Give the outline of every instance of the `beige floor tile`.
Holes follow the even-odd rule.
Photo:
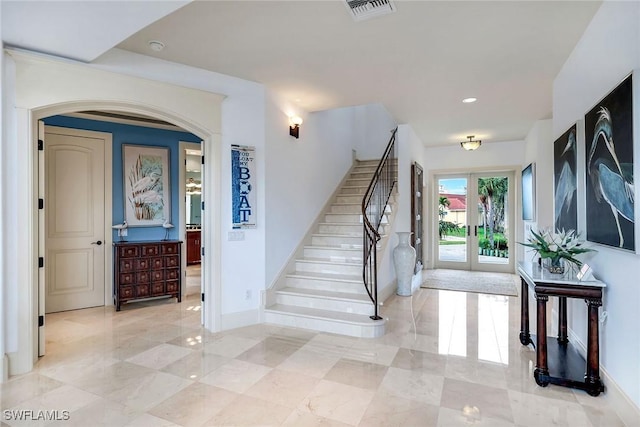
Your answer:
[[[246,395],[262,399],[276,404],[293,408],[297,407],[301,400],[307,396],[317,384],[320,380],[316,378],[282,370],[274,369],[263,377],[254,385],[245,392]]]
[[[398,397],[434,405],[439,405],[441,399],[444,380],[444,377],[432,373],[412,371],[398,368],[390,367],[380,386],[380,390],[388,394]]]
[[[388,366],[368,362],[364,362],[357,360],[353,360],[345,357],[337,362],[329,372],[325,375],[324,379],[344,384],[366,389],[377,389],[380,385],[388,370]]]
[[[488,418],[501,420],[510,423],[514,423],[514,418],[511,407],[507,390],[478,384],[461,381],[449,378],[445,378],[440,405],[449,409],[461,411],[466,414],[468,412],[472,414],[477,413],[480,418]]]
[[[361,427],[391,427],[395,426],[399,427],[414,426],[435,426],[437,421],[439,408],[438,406],[401,398],[396,396],[384,393],[377,393],[358,425]]]
[[[238,394],[223,389],[200,383],[196,383],[187,387],[163,401],[148,412],[150,414],[162,419],[167,420],[182,426],[200,426],[218,413],[237,398]]]
[[[357,425],[371,402],[375,393],[369,390],[337,383],[325,380],[321,380],[306,398],[301,403],[297,409],[301,411],[310,413],[317,416],[327,418],[351,425]]]
[[[515,421],[517,425],[534,427],[541,426],[578,427],[591,427],[592,425],[583,407],[579,404],[551,398],[517,392],[518,391],[508,390]]]
[[[125,305],[120,313],[108,306],[47,315],[47,354],[38,361],[32,374],[16,376],[0,386],[0,407],[4,409],[15,407],[35,410],[67,405],[71,410],[65,426],[127,426],[220,425],[355,426],[436,426],[545,427],[550,426],[623,427],[622,421],[605,395],[592,397],[581,391],[557,386],[538,387],[533,379],[535,349],[519,345],[518,336],[520,325],[519,298],[508,299],[421,289],[411,298],[392,296],[380,310],[387,321],[384,337],[364,339],[265,324],[212,333],[201,328],[199,292],[177,304],[173,298]],[[442,306],[460,300],[461,306]],[[0,419],[2,427],[12,424],[5,419]]]
[[[237,427],[248,426],[279,426],[288,418],[292,411],[291,408],[279,405],[259,399],[247,396],[240,396],[225,408],[205,423],[206,426],[233,426]]]
[[[35,398],[64,385],[63,383],[54,379],[35,373],[30,373],[15,377],[10,380],[10,381],[0,384],[0,389],[1,395],[0,405],[3,409],[13,407],[31,399]]]
[[[352,347],[348,349],[345,355],[346,358],[383,365],[390,366],[398,351],[398,347],[379,343],[373,340],[367,339],[361,339],[355,343]]]
[[[278,369],[297,373],[317,378],[323,378],[326,374],[335,364],[340,359],[340,355],[328,354],[310,350],[306,346],[294,353],[278,365]]]
[[[432,425],[439,427],[458,427],[470,425],[477,427],[516,427],[516,424],[500,419],[496,419],[488,417],[481,413],[478,408],[470,407],[465,407],[458,409],[451,409],[440,407],[437,423]],[[538,427],[548,427],[542,425]]]
[[[432,353],[409,349],[400,348],[391,364],[391,366],[408,370],[414,370],[432,372],[436,372],[444,373],[447,360],[445,356]]]
[[[319,416],[299,410],[294,410],[285,421],[282,425],[284,427],[348,427],[351,425]]]
[[[260,342],[259,340],[231,335],[222,335],[216,339],[205,344],[204,349],[205,352],[231,358],[234,358],[251,348]]]
[[[293,338],[268,337],[263,340],[235,358],[241,360],[274,368],[280,364],[297,351],[306,343],[306,340],[300,340]]]
[[[273,369],[264,366],[238,360],[232,360],[201,379],[200,382],[225,389],[231,391],[239,393],[243,393],[255,384]]]
[[[128,362],[147,367],[159,370],[176,361],[192,353],[190,349],[169,344],[161,344],[127,359]]]
[[[171,422],[167,420],[150,415],[145,413],[139,416],[130,422],[125,425],[125,427],[179,427],[179,425]]]
[[[195,351],[190,354],[164,367],[161,371],[170,374],[183,378],[196,381],[202,378],[230,361],[231,359],[221,356]]]

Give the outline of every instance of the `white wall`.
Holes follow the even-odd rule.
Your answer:
[[[391,284],[396,278],[392,257],[392,251],[398,243],[396,232],[411,232],[411,166],[415,161],[424,168],[425,159],[424,155],[425,151],[423,144],[410,125],[400,123],[396,137],[396,145],[398,164],[397,202],[394,222],[389,232],[389,240],[382,258],[379,262],[378,269],[378,281],[383,293],[385,287]],[[428,221],[424,220],[423,224],[424,228],[423,233],[423,252],[425,249],[425,245],[429,238],[427,226]],[[423,214],[427,214],[427,203],[426,191],[423,200]],[[425,189],[427,179],[425,175]],[[426,264],[426,251],[424,261]]]
[[[640,2],[604,2],[555,80],[553,92],[553,135],[555,139],[577,121],[579,129],[583,128],[584,114],[621,82],[632,70],[640,68]],[[598,253],[590,261],[596,276],[607,284],[604,300],[603,310],[608,312],[607,321],[601,325],[600,360],[605,369],[636,406],[640,408],[640,289],[637,278],[640,273],[640,257],[632,253],[595,244]],[[634,78],[634,147],[635,159],[634,176],[640,176],[640,119],[640,83],[637,74]],[[582,212],[578,219],[579,229],[585,231],[584,152],[584,132],[578,132],[578,146],[583,150],[578,152],[578,167],[579,187],[578,210]],[[586,305],[579,300],[570,305],[571,329],[582,342],[586,344]],[[637,247],[640,227],[640,214],[636,207],[635,235]],[[552,163],[552,154],[537,160]],[[636,186],[636,202],[640,192]]]
[[[357,160],[365,160],[380,159],[389,141],[392,132],[397,126],[396,122],[383,105],[378,103],[353,107],[355,128],[354,149],[357,151]]]
[[[267,126],[266,130],[267,140],[266,160],[268,165],[266,180],[267,191],[266,270],[265,282],[268,287],[277,278],[278,274],[292,254],[352,164],[353,130],[353,110],[349,108],[311,113],[307,113],[270,92],[267,99],[266,120]],[[293,114],[303,118],[299,139],[289,136],[289,118]]]
[[[426,148],[424,154],[424,170],[426,185],[425,192],[427,196],[427,202],[425,209],[426,236],[424,250],[426,259],[433,261],[434,238],[437,234],[437,230],[432,229],[434,222],[434,205],[428,202],[436,197],[433,179],[434,174],[489,170],[493,171],[508,170],[515,170],[516,180],[516,202],[515,206],[516,236],[520,235],[517,231],[521,229],[522,220],[517,216],[521,209],[520,194],[520,171],[524,165],[525,153],[525,141],[513,141],[509,142],[500,142],[484,143],[476,151],[465,151],[457,144],[445,146]]]

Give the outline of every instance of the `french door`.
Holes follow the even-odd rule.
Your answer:
[[[506,172],[487,172],[459,174],[436,175],[434,181],[436,188],[434,192],[437,198],[433,204],[437,210],[434,216],[437,222],[438,237],[435,252],[435,268],[443,268],[501,272],[514,272],[515,243],[513,239],[514,233],[514,171]]]

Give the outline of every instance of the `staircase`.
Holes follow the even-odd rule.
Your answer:
[[[376,337],[384,335],[384,320],[372,320],[369,316],[373,314],[374,307],[365,290],[362,277],[363,227],[361,216],[363,196],[368,187],[379,161],[359,161],[353,168],[348,178],[311,239],[311,245],[304,247],[304,256],[295,261],[295,271],[286,275],[286,286],[276,291],[276,304],[265,308],[265,322],[358,337]],[[380,234],[385,234],[384,228],[389,227],[388,220],[381,227]]]

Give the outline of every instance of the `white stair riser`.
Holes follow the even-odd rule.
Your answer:
[[[370,186],[371,178],[368,179],[364,178],[350,178],[352,177],[348,178],[345,184],[345,186],[362,186],[366,187]]]
[[[372,301],[358,301],[334,299],[330,299],[297,294],[285,293],[277,292],[277,303],[280,304],[294,306],[336,311],[344,313],[349,313],[369,315],[373,314],[374,307]]]
[[[308,247],[304,249],[304,258],[320,258],[327,259],[338,262],[362,262],[362,249],[351,249],[347,250],[328,247]]]
[[[363,236],[363,224],[319,224],[319,234],[341,234],[353,236]]]
[[[324,263],[311,261],[297,260],[296,263],[296,271],[305,272],[310,272],[332,274],[354,275],[354,276],[362,273],[362,264],[340,264]]]
[[[295,288],[341,292],[367,294],[363,283],[335,281],[328,278],[324,279],[318,278],[308,278],[292,276],[288,276],[286,283],[288,287]]]
[[[342,248],[362,248],[363,240],[362,233],[360,233],[360,236],[337,236],[328,234],[326,235],[316,235],[312,236],[312,246],[338,246]]]
[[[361,224],[361,214],[357,213],[330,213],[325,215],[325,222],[330,223],[346,223]]]
[[[285,326],[294,327],[344,335],[365,338],[372,338],[379,337],[384,335],[384,323],[378,325],[372,321],[370,325],[366,325],[350,324],[329,319],[324,319],[310,318],[299,316],[293,316],[286,313],[265,310],[265,322]]]
[[[352,203],[354,204],[335,204],[331,206],[331,213],[342,213],[361,214],[362,209],[361,204],[357,203]]]
[[[361,195],[350,195],[346,194],[348,195],[338,195],[336,198],[336,203],[361,204],[363,200],[363,196]]]
[[[341,195],[364,195],[367,189],[367,187],[346,187],[346,186],[341,189],[340,194]]]

